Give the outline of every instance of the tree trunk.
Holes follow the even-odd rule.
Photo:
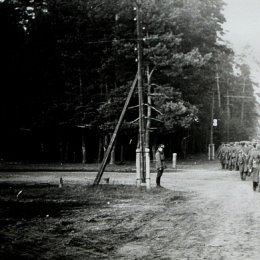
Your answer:
[[[60,160],[61,165],[63,162],[63,143],[61,142],[60,141],[59,146]],[[44,148],[44,146],[42,146],[42,151]]]
[[[103,152],[104,156],[105,154],[105,153],[108,147],[109,143],[108,139],[109,141],[109,136],[107,135],[105,135],[104,141]]]
[[[82,164],[85,164],[86,162],[86,147],[85,132],[83,127],[82,132],[82,140],[81,138],[82,144]]]
[[[115,163],[115,145],[111,151],[110,163],[108,164],[113,165],[115,164]]]
[[[97,159],[98,163],[102,161],[102,156],[103,144],[103,140],[102,136],[99,136],[99,142],[98,157],[98,161]]]
[[[65,151],[64,158],[64,162],[67,163],[68,162],[69,154],[69,141],[66,141]]]
[[[115,164],[115,155],[116,141],[111,151],[110,159],[110,163],[108,164],[113,165]],[[110,140],[112,138],[112,134],[110,134]]]
[[[156,136],[155,136],[153,141],[152,150],[153,161],[155,161],[156,145]]]
[[[173,151],[173,136],[174,135],[170,134],[169,139],[169,154],[172,155]]]
[[[85,129],[83,126],[82,131],[81,135],[82,135],[81,141],[82,157],[82,164],[85,164],[86,162],[86,146],[85,133]],[[81,69],[79,66],[78,70],[79,84],[79,85],[80,105],[83,106],[83,91],[82,78]],[[85,123],[83,122],[82,122],[83,124]]]
[[[124,148],[123,144],[121,144],[120,153],[120,161],[123,162],[124,160]]]

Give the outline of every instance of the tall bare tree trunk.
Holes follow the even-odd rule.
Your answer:
[[[86,144],[85,133],[85,129],[84,125],[83,118],[82,119],[83,127],[81,133],[81,142],[82,158],[82,164],[85,164],[86,162]],[[79,87],[80,103],[80,104],[82,107],[84,103],[83,100],[83,91],[82,76],[81,69],[79,66],[78,71]]]
[[[156,144],[157,140],[156,135],[153,139],[152,150],[153,161],[155,161],[156,147],[157,149]]]
[[[111,151],[110,159],[110,163],[108,164],[113,165],[115,164],[115,155],[116,141]],[[110,139],[112,136],[113,135],[110,135]]]
[[[120,149],[120,161],[123,162],[124,160],[124,146],[125,145],[121,144]]]
[[[64,158],[64,162],[67,163],[69,158],[69,141],[66,141],[65,151]]]
[[[102,136],[99,136],[99,144],[98,153],[98,157],[97,161],[98,163],[101,162],[102,158],[103,143],[103,139]]]
[[[61,165],[63,162],[63,144],[61,141],[59,144],[60,159],[60,161]],[[43,152],[43,148],[44,148],[42,144],[42,150]]]
[[[81,142],[82,140],[82,146],[81,144],[82,148],[82,164],[85,164],[86,162],[86,147],[85,132],[85,128],[83,128],[82,131],[82,137]]]

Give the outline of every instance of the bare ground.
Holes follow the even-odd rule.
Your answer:
[[[95,173],[73,172],[1,172],[0,177],[0,259],[77,259],[260,259],[260,196],[259,192],[253,192],[250,178],[246,181],[241,181],[238,172],[233,172],[221,170],[218,163],[195,164],[187,165],[176,171],[169,170],[163,174],[162,183],[165,189],[157,189],[153,187],[150,192],[146,192],[144,188],[138,189],[130,185],[135,183],[135,174],[127,173],[105,173],[105,177],[109,177],[112,184],[93,187],[89,185],[95,177]],[[64,179],[65,186],[61,189],[57,187],[60,176]],[[153,172],[152,179],[154,187],[155,174]]]

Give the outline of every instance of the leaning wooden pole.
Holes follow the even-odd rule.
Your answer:
[[[113,147],[119,130],[122,124],[124,117],[125,114],[130,101],[135,89],[137,81],[137,73],[136,76],[133,82],[127,98],[124,106],[117,124],[115,128],[108,147],[105,154],[101,165],[98,173],[94,181],[93,185],[98,185],[104,172],[106,166],[108,161],[109,156]]]

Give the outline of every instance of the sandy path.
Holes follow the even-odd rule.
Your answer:
[[[182,204],[176,205],[167,209],[158,216],[151,220],[151,223],[142,229],[141,235],[146,235],[147,239],[131,245],[126,245],[120,252],[119,257],[130,258],[134,259],[140,256],[132,253],[136,247],[138,252],[146,252],[145,255],[154,256],[151,258],[168,259],[255,259],[260,259],[260,193],[253,192],[250,178],[246,181],[241,181],[238,172],[222,171],[218,164],[211,164],[181,171],[165,173],[163,177],[163,185],[167,188],[172,190],[185,192],[189,200]]]
[[[166,255],[173,259],[260,259],[260,238],[259,234],[260,226],[260,193],[252,192],[252,184],[250,178],[244,182],[240,180],[238,172],[222,171],[217,163],[216,165],[206,166],[183,172],[183,175],[176,173],[165,175],[166,187],[175,190],[181,190],[187,192],[192,192],[192,198],[179,210],[184,213],[188,214],[188,218],[179,223],[179,229],[178,234],[171,236],[182,239],[176,239],[177,245],[173,242],[173,249],[169,250]],[[176,233],[176,229],[172,228],[172,234]],[[184,247],[179,242],[183,241]],[[189,217],[191,213],[194,217]]]

